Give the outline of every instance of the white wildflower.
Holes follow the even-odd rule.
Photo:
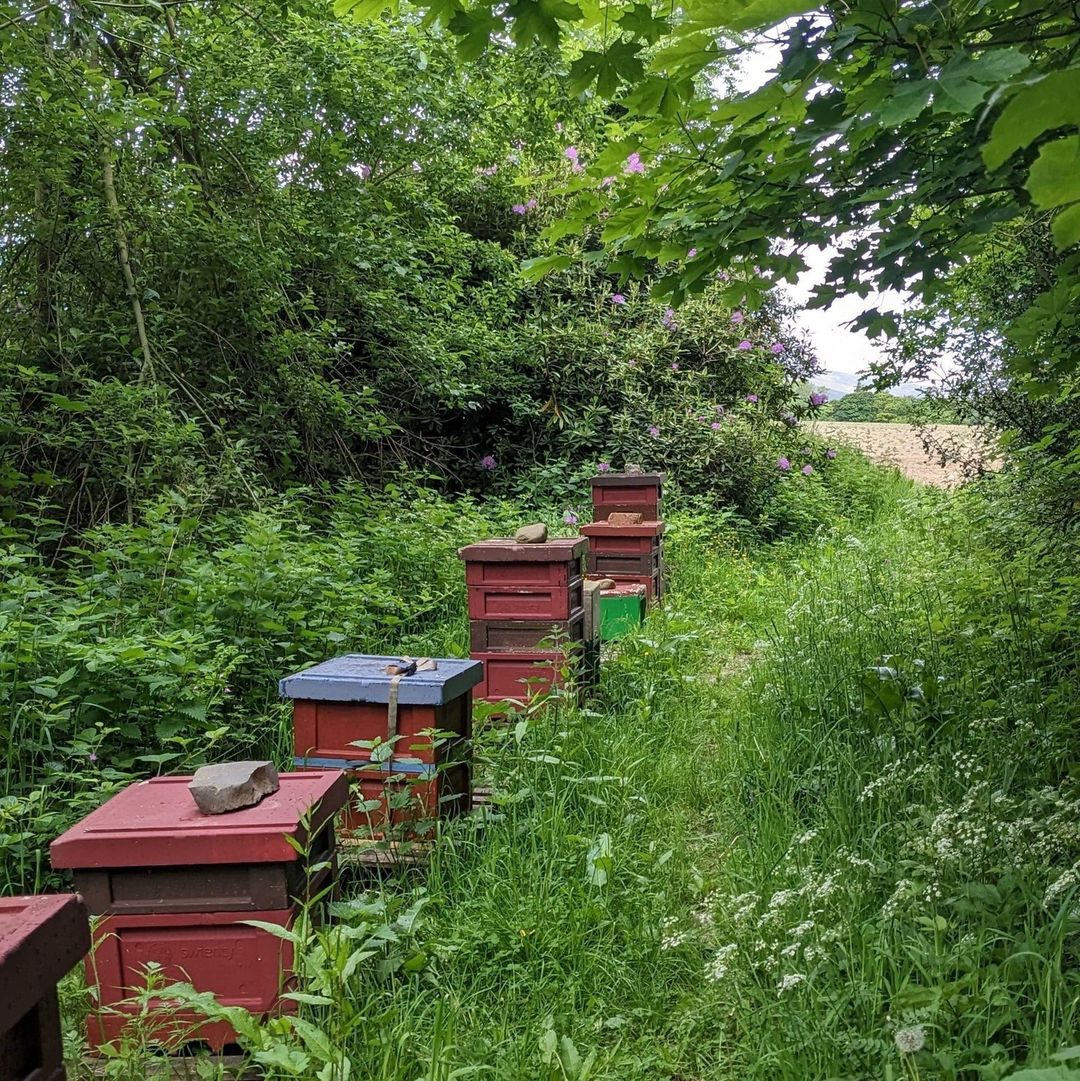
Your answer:
[[[919,1025],[898,1029],[894,1036],[894,1041],[898,1050],[903,1054],[913,1054],[921,1050],[925,1045],[925,1029]]]
[[[778,986],[778,996],[782,994],[804,982],[805,978],[804,974],[798,973],[789,973],[782,977]]]
[[[706,968],[706,979],[712,982],[718,982],[723,979],[728,970],[728,962],[738,948],[737,944],[733,943],[720,947],[716,952],[712,960]]]

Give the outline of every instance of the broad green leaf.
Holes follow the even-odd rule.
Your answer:
[[[690,80],[678,80],[659,75],[649,75],[636,86],[621,102],[630,111],[639,114],[652,114],[670,118],[676,115],[683,104],[691,97],[694,89]]]
[[[1002,1081],[1077,1081],[1078,1073],[1070,1068],[1063,1066],[1025,1069],[1007,1075]]]
[[[1066,205],[1080,200],[1080,137],[1075,136],[1054,141],[1043,146],[1030,171],[1026,187],[1034,203],[1041,208],[1051,208]]]
[[[617,41],[604,52],[588,50],[570,66],[570,89],[573,94],[581,93],[595,82],[598,93],[604,96],[612,96],[623,82],[633,83],[643,74],[643,64],[637,55],[642,47],[640,43]]]
[[[718,30],[743,31],[770,26],[816,9],[821,4],[804,0],[718,0],[708,0],[687,5],[687,14],[689,21],[707,21]]]
[[[398,0],[335,0],[334,7],[334,14],[340,18],[349,17],[359,22],[372,20],[386,11],[390,10],[396,13],[398,9]]]
[[[461,10],[449,22],[448,29],[460,38],[458,46],[458,56],[466,62],[477,59],[486,49],[492,35],[503,28],[503,22],[494,16],[490,8],[481,7],[469,11]]]
[[[925,79],[899,84],[895,89],[880,112],[880,123],[887,127],[897,126],[913,119],[921,113],[928,104],[935,85],[933,80]]]
[[[1058,127],[1080,126],[1080,67],[1049,74],[1038,82],[1023,88],[1010,99],[993,126],[990,137],[982,149],[983,159],[989,169],[996,169],[1018,150],[1027,146],[1039,136]]]
[[[1062,211],[1054,219],[1051,226],[1053,238],[1058,249],[1064,249],[1080,242],[1080,203],[1076,203]]]
[[[547,256],[539,257],[526,260],[521,264],[521,271],[527,281],[536,282],[554,272],[567,269],[572,264],[569,256],[561,254]]]
[[[1029,65],[1030,59],[1018,50],[1010,48],[988,50],[975,58],[960,53],[946,64],[937,80],[937,88],[934,100],[934,111],[941,113],[971,113],[980,105],[991,87],[1007,80]]]

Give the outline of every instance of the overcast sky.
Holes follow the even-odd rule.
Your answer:
[[[902,306],[905,297],[897,293],[871,293],[865,298],[852,295],[838,299],[826,309],[806,309],[812,288],[823,280],[826,266],[836,252],[834,247],[823,249],[811,249],[803,253],[810,268],[801,275],[796,285],[784,287],[788,294],[801,309],[796,321],[811,340],[826,371],[857,374],[866,370],[869,363],[882,355],[880,344],[869,339],[863,333],[850,331],[844,326],[867,308],[895,310]],[[735,82],[739,90],[751,90],[763,84],[771,74],[780,57],[779,46],[763,44],[741,55]]]

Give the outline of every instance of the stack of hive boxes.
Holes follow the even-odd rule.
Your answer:
[[[592,479],[593,523],[581,527],[581,531],[588,539],[588,571],[591,576],[602,576],[614,580],[617,586],[644,585],[649,602],[657,602],[663,595],[663,542],[664,524],[661,518],[662,487],[666,476],[660,473],[609,473],[600,473]]]
[[[138,998],[149,965],[158,966],[162,986],[189,981],[198,991],[212,992],[222,1005],[241,1007],[262,1017],[296,1010],[296,1002],[282,996],[295,985],[292,944],[276,932],[291,929],[303,902],[333,888],[336,873],[334,818],[347,799],[347,784],[338,771],[280,774],[279,789],[255,805],[221,815],[203,815],[191,797],[188,776],[154,778],[127,786],[51,844],[52,867],[74,871],[74,884],[95,920],[93,949],[85,964],[96,1007],[87,1017],[88,1040],[92,1049],[120,1038],[128,1022],[137,1019],[143,1041],[170,1049],[188,1040],[203,1040],[216,1051],[237,1040],[227,1021],[209,1021],[163,996],[150,1000],[146,1017]]]
[[[475,697],[490,702],[523,701],[562,685],[564,671],[582,663],[587,684],[593,663],[593,643],[586,634],[585,592],[581,561],[588,544],[583,537],[551,539],[537,543],[520,543],[507,539],[494,539],[469,545],[458,551],[465,563],[472,659],[483,662],[484,676]]]
[[[280,695],[293,700],[294,764],[298,770],[334,769],[346,772],[353,792],[342,821],[342,839],[357,841],[382,839],[416,840],[433,833],[437,819],[454,817],[471,809],[471,745],[472,689],[482,678],[482,665],[465,659],[420,659],[355,654],[335,658],[280,680]]]

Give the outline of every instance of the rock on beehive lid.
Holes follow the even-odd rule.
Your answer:
[[[205,814],[222,814],[257,805],[263,798],[278,791],[280,786],[277,770],[270,761],[242,761],[204,766],[198,769],[187,787],[200,810]]]
[[[548,537],[548,529],[545,523],[534,523],[520,527],[516,532],[514,536],[515,543],[522,544],[533,544],[544,543]]]
[[[162,777],[129,785],[51,843],[50,852],[54,868],[176,867],[222,863],[243,864],[297,861],[297,845],[304,845],[348,800],[348,783],[339,770],[281,773],[279,790],[261,800],[257,806],[244,808],[227,815],[203,815],[192,800],[187,786],[192,776]]]

